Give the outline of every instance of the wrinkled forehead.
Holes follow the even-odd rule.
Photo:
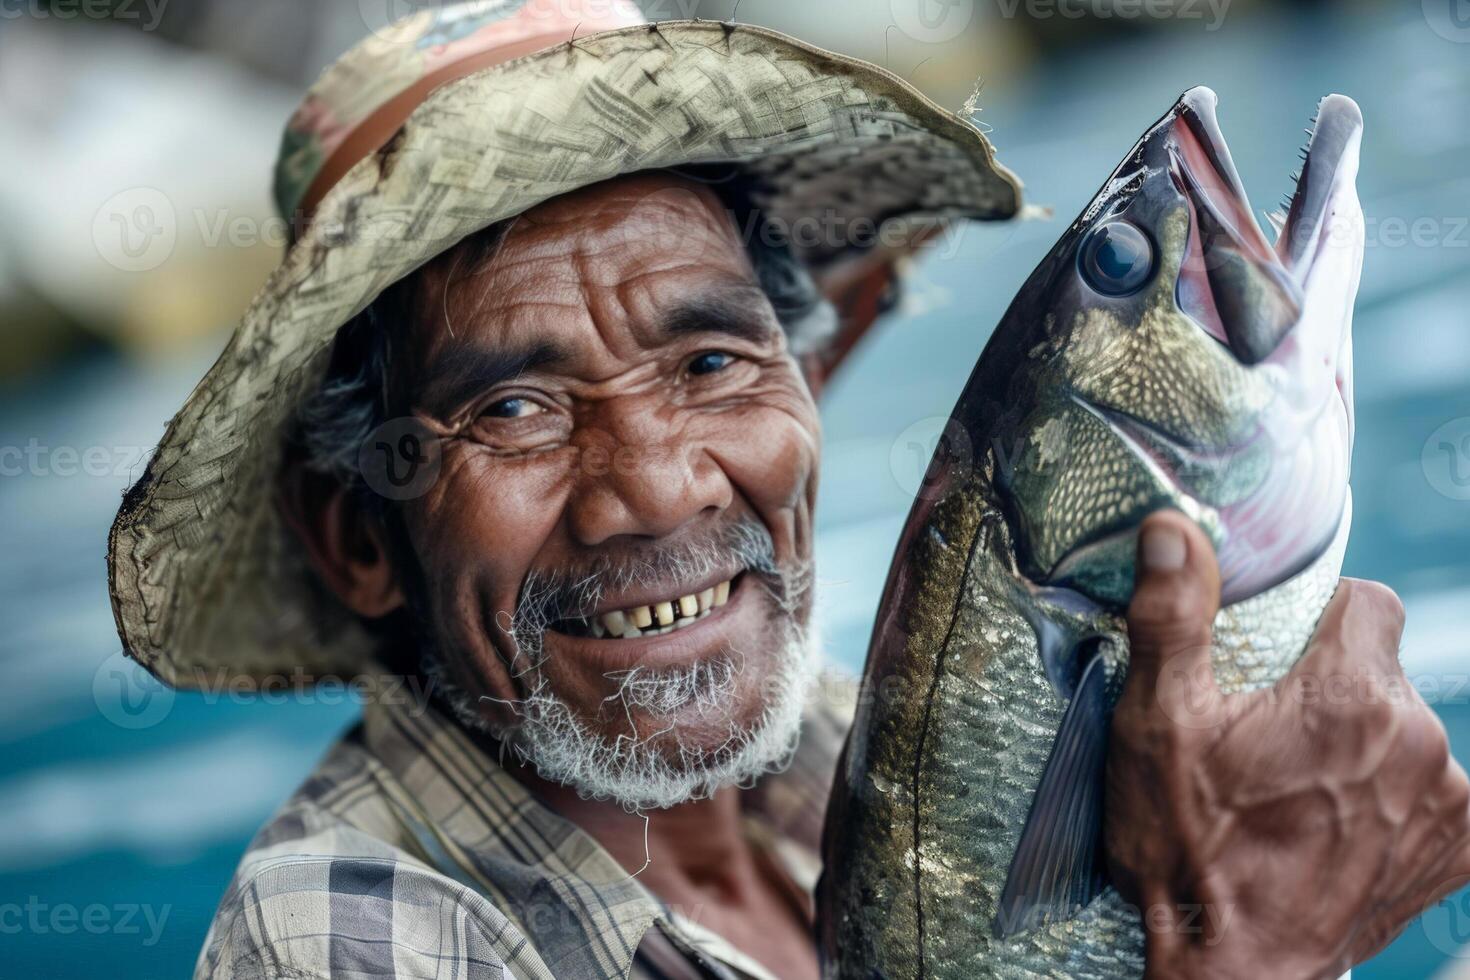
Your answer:
[[[415,366],[418,370],[456,344],[526,347],[542,339],[565,346],[609,340],[610,328],[618,328],[640,342],[653,339],[664,313],[684,307],[746,308],[751,315],[770,314],[741,239],[736,217],[709,186],[670,173],[617,178],[546,202],[503,225],[495,234],[469,239],[435,258],[415,275],[408,304]]]
[[[594,185],[543,203],[514,221],[510,236],[530,260],[571,250],[621,261],[652,262],[657,267],[700,259],[704,250],[737,258],[742,254],[733,216],[711,186],[670,173],[627,176]]]

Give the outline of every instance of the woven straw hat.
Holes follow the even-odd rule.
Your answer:
[[[319,385],[336,331],[386,287],[469,234],[563,193],[629,172],[702,163],[737,163],[763,188],[756,202],[778,221],[823,214],[882,223],[908,216],[1005,219],[1019,211],[1020,188],[979,131],[886,71],[761,28],[701,21],[645,24],[633,8],[595,0],[595,17],[572,0],[493,0],[427,10],[364,41],[322,75],[287,128],[276,179],[278,205],[300,232],[213,365],[172,421],[141,479],[127,493],[111,532],[108,557],[112,602],[124,650],[166,683],[202,687],[225,672],[233,678],[295,677],[297,684],[364,671],[371,648],[368,634],[313,581],[273,502],[283,432],[299,402]],[[815,266],[840,257],[820,243],[802,253]]]

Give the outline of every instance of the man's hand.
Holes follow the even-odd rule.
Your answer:
[[[1147,933],[1147,977],[1335,977],[1382,948],[1428,905],[1470,880],[1470,781],[1449,753],[1443,726],[1402,674],[1397,655],[1404,613],[1396,596],[1380,584],[1343,579],[1301,661],[1276,687],[1227,697],[1216,688],[1210,668],[1211,624],[1219,605],[1219,574],[1208,538],[1178,513],[1160,513],[1146,521],[1140,536],[1138,585],[1128,613],[1131,659],[1126,685],[1114,715],[1107,776],[1106,836],[1112,875],[1123,895],[1141,908]]]

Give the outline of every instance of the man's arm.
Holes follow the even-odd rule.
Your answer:
[[[1128,615],[1132,664],[1114,719],[1108,766],[1107,843],[1113,879],[1145,915],[1148,978],[1335,977],[1382,948],[1428,905],[1470,880],[1470,781],[1449,753],[1444,727],[1403,675],[1397,658],[1404,609],[1392,592],[1379,584],[1343,579],[1305,655],[1286,678],[1270,689],[1225,697],[1215,686],[1210,667],[1211,624],[1219,604],[1219,575],[1210,543],[1194,524],[1176,513],[1151,516],[1140,536],[1139,583]]]

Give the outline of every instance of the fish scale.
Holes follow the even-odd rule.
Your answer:
[[[1352,186],[1361,116],[1346,98],[1323,100],[1303,178],[1274,258],[1218,216],[1252,214],[1214,120],[1214,93],[1195,88],[1149,130],[1028,281],[987,345],[946,429],[899,542],[877,618],[858,709],[829,804],[817,904],[824,976],[831,978],[1126,978],[1143,974],[1145,941],[1140,915],[1106,882],[1102,848],[1102,774],[1109,714],[1127,674],[1126,622],[1137,525],[1165,506],[1195,519],[1217,548],[1226,595],[1213,625],[1215,678],[1226,695],[1273,684],[1299,659],[1336,585],[1352,517],[1346,466],[1351,447],[1349,324],[1362,247],[1335,252],[1289,245],[1292,230],[1361,218]],[[1283,323],[1279,303],[1304,304],[1297,319]]]
[[[1018,978],[1022,977],[1117,978],[1143,974],[1143,936],[1138,913],[1110,888],[1075,918],[1002,942],[990,933],[1008,866],[1065,706],[1054,692],[1041,666],[1035,634],[1014,593],[1011,544],[1003,517],[995,507],[972,512],[971,496],[986,500],[991,489],[978,480],[976,486],[958,489],[930,518],[950,542],[974,539],[972,554],[959,563],[957,549],[926,539],[912,556],[930,577],[918,584],[907,661],[890,674],[923,691],[918,698],[892,697],[899,710],[874,726],[866,773],[846,776],[884,787],[877,797],[845,811],[846,838],[889,841],[905,855],[894,867],[829,858],[829,868],[859,873],[863,898],[840,909],[838,949],[868,951],[860,959],[878,972],[841,970],[839,976]],[[1270,591],[1220,610],[1214,623],[1216,682],[1226,695],[1270,685],[1295,662],[1337,583],[1351,517],[1346,513],[1336,540],[1308,569]],[[1127,658],[1121,617],[1097,624],[1115,632],[1120,669]],[[966,598],[947,611],[941,599],[959,593]],[[823,886],[841,880],[829,870]]]

